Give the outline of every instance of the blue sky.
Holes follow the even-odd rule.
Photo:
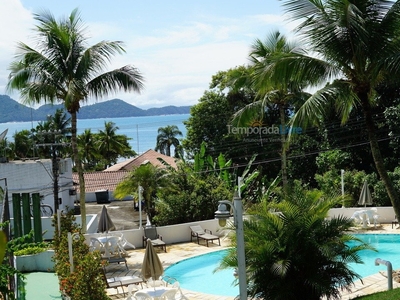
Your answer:
[[[21,41],[29,44],[33,44],[33,28],[35,24],[32,14],[48,10],[58,19],[69,14],[75,8],[79,8],[83,20],[88,28],[87,33],[90,38],[90,45],[102,40],[119,40],[125,43],[126,54],[115,56],[109,68],[115,68],[130,64],[139,69],[145,77],[145,89],[141,94],[125,93],[112,94],[107,99],[118,98],[141,108],[158,107],[169,105],[194,105],[207,89],[213,75],[220,71],[246,64],[250,46],[256,38],[263,39],[270,31],[277,30],[287,33],[292,29],[282,14],[281,3],[277,0],[250,0],[246,1],[230,0],[205,0],[199,1],[177,0],[168,1],[164,0],[150,1],[116,0],[112,1],[96,0],[73,0],[65,1],[43,0],[0,0],[0,28],[2,28],[0,43],[0,94],[6,94],[5,87],[9,71],[7,69],[14,56],[16,42]],[[11,98],[18,100],[18,93],[12,93]]]

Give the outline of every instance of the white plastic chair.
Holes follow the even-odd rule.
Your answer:
[[[128,292],[128,300],[129,298],[130,297],[132,298],[130,299],[135,299],[134,293],[138,291],[137,285],[133,284],[130,285],[129,284],[127,288]]]
[[[177,289],[175,288],[171,288],[173,289],[170,289],[166,291],[161,295],[160,299],[163,300],[175,300],[175,295],[176,297]]]
[[[380,223],[379,220],[379,216],[380,215],[377,214],[373,215],[374,228],[375,227],[376,229],[377,224],[379,227]]]
[[[123,250],[122,252],[121,247],[119,244],[119,238],[115,236],[112,236],[108,237],[105,247],[107,247],[108,253],[111,255],[115,255],[122,256]]]
[[[113,233],[113,235],[118,236],[120,239],[120,245],[125,249],[136,249],[136,247],[132,244],[128,242],[122,233],[115,232],[117,233]]]
[[[96,238],[95,237],[91,237],[90,239],[89,250],[92,251],[99,250],[101,252],[105,251],[104,250],[104,244]]]
[[[158,287],[162,287],[166,286],[166,282],[163,280],[161,279],[155,280],[154,281],[151,277],[146,283],[147,288]]]
[[[141,291],[137,291],[134,295],[134,297],[138,300],[152,300],[152,297],[146,293]]]
[[[175,300],[176,299],[186,299],[186,298],[183,294],[182,289],[181,291],[180,285],[178,281],[176,281],[172,284],[172,288],[175,288],[176,290]]]

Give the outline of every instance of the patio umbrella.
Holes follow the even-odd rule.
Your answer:
[[[158,255],[154,249],[154,248],[150,239],[148,239],[147,242],[145,253],[142,265],[141,273],[145,280],[146,279],[152,278],[153,280],[154,281],[159,279],[159,277],[163,275],[164,271],[164,269]]]
[[[97,231],[102,233],[110,231],[115,230],[115,227],[109,215],[105,205],[103,205],[103,206],[99,220],[98,226],[98,230]]]
[[[365,208],[366,206],[367,205],[372,205],[372,198],[371,193],[369,189],[367,181],[365,181],[359,198],[358,205],[364,205]]]

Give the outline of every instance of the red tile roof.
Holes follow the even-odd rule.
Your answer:
[[[166,166],[162,164],[159,159],[160,158],[170,165],[172,168],[177,168],[176,162],[176,158],[164,155],[157,152],[151,149],[138,156],[120,163],[114,165],[103,171],[105,172],[125,170],[126,171],[130,171],[135,168],[140,166],[141,164],[150,162],[154,166],[164,168]]]
[[[114,191],[118,183],[120,183],[130,172],[126,171],[104,172],[92,172],[84,173],[85,187],[86,192],[89,193],[94,192],[100,190],[105,190]],[[74,183],[78,184],[76,187],[78,194],[79,192],[79,180],[78,173],[73,173],[72,175]]]
[[[91,193],[100,190],[105,190],[114,191],[118,183],[122,181],[130,172],[133,169],[140,166],[141,164],[150,162],[153,166],[164,168],[166,167],[157,159],[160,158],[167,162],[172,167],[177,168],[175,158],[161,154],[151,149],[150,149],[138,156],[120,163],[118,163],[110,167],[103,171],[95,172],[90,172],[84,173],[85,185],[85,189],[87,193]],[[79,194],[79,178],[77,173],[73,173],[73,181],[77,184],[76,189]]]

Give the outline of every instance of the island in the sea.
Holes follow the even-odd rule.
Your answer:
[[[78,114],[79,119],[112,118],[127,117],[150,116],[180,114],[190,114],[190,106],[168,106],[157,108],[141,109],[133,105],[127,103],[119,99],[113,99],[81,107]],[[22,122],[46,120],[47,115],[53,115],[57,109],[64,109],[63,104],[54,105],[48,104],[43,105],[35,109],[24,105],[6,95],[0,95],[0,123],[13,122]]]

